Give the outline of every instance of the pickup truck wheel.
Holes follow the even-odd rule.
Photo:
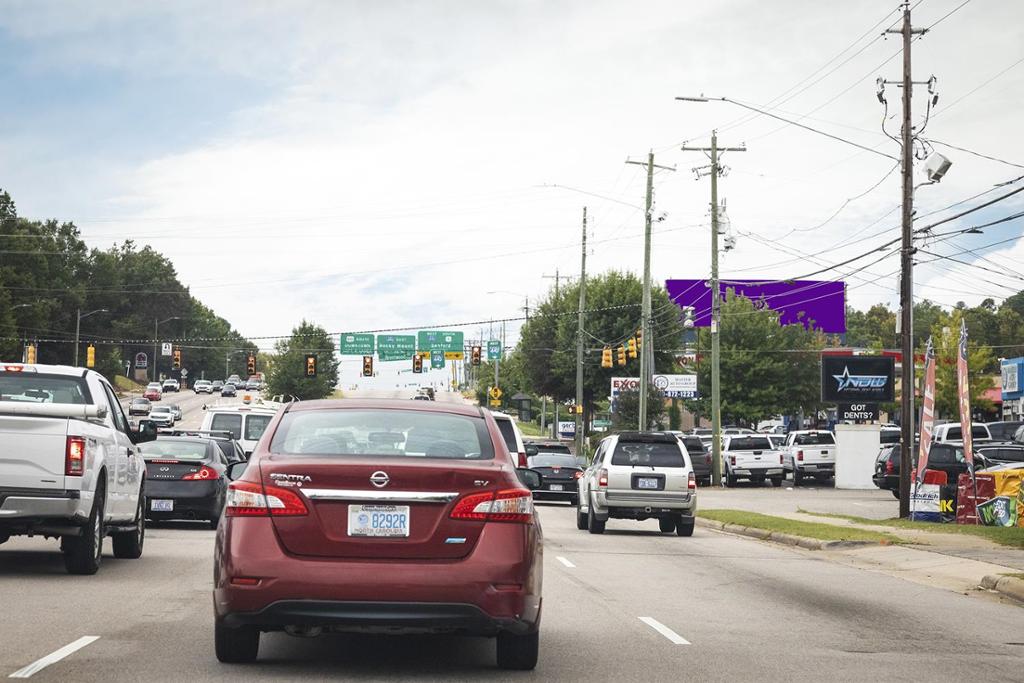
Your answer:
[[[802,473],[798,469],[794,468],[793,475],[794,486],[799,486],[802,482],[804,477]]]
[[[496,651],[497,657],[497,665],[502,669],[525,670],[531,670],[535,668],[538,660],[539,650],[539,631],[523,635],[519,635],[503,631],[498,634]]]
[[[581,507],[577,500],[576,513],[576,525],[578,530],[588,530],[588,514],[583,512]]]
[[[97,573],[101,561],[104,532],[103,518],[105,493],[103,487],[98,487],[95,494],[94,503],[87,522],[83,528],[81,536],[65,536],[62,540],[62,545],[66,570],[69,574],[90,575]]]
[[[250,663],[256,660],[258,653],[260,637],[260,632],[254,627],[229,628],[215,621],[215,651],[217,659],[224,663]]]
[[[588,531],[592,534],[603,534],[605,530],[606,522],[598,520],[593,512],[593,505],[591,505],[589,514],[588,515]]]
[[[727,487],[732,488],[736,486],[738,481],[738,478],[730,473],[727,468],[725,479],[725,483]]]
[[[695,523],[694,517],[690,516],[688,517],[684,516],[680,517],[676,525],[676,532],[677,536],[686,537],[693,536]]]
[[[777,488],[782,486],[783,481],[783,477],[775,477],[771,479],[772,485]]]
[[[659,527],[661,532],[665,533],[669,533],[673,532],[676,528],[677,524],[677,520],[674,518],[659,518]]]
[[[142,555],[145,536],[145,522],[144,505],[145,497],[140,490],[139,501],[136,517],[136,527],[134,531],[112,534],[112,541],[114,556],[120,559],[138,559]]]

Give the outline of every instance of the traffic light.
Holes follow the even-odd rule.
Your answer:
[[[643,337],[643,333],[642,328],[636,331],[635,336],[635,340],[638,348],[642,349]]]
[[[471,347],[471,364],[474,366],[479,366],[481,363],[481,346],[477,345]]]
[[[95,367],[95,347],[91,344],[87,347],[86,362],[86,367],[91,368]]]
[[[34,344],[30,344],[25,346],[25,364],[36,364],[37,360],[37,346]]]
[[[172,368],[176,370],[180,370],[182,366],[181,363],[181,349],[174,349],[172,357],[173,357]]]
[[[373,377],[373,356],[363,356],[363,366],[362,375],[365,377]]]
[[[306,377],[317,377],[317,354],[307,354],[305,357],[306,361],[305,372]]]
[[[629,358],[633,359],[637,358],[637,342],[636,338],[632,337],[627,341],[627,349]]]
[[[626,365],[627,359],[627,354],[625,346],[620,345],[618,348],[618,365],[622,366]]]
[[[423,357],[418,353],[413,355],[413,372],[418,374],[422,373],[423,363]]]
[[[247,372],[250,377],[256,373],[256,359],[254,354],[250,354],[247,359]]]
[[[602,351],[602,355],[601,368],[613,368],[613,358],[612,351],[610,347],[604,347]]]

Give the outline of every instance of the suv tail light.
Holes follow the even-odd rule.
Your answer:
[[[691,471],[688,475],[688,479],[687,486],[688,490],[692,491],[696,490],[697,486],[696,479],[694,473]]]
[[[804,454],[802,450],[798,450],[796,454],[797,456],[797,460],[799,461],[803,461],[804,459]]]
[[[84,464],[86,452],[86,447],[85,438],[78,436],[68,436],[66,441],[65,472],[65,476],[82,476],[84,472]]]
[[[598,472],[598,486],[607,488],[608,484],[608,470],[603,468]]]
[[[529,490],[521,489],[508,489],[499,491],[467,495],[458,501],[449,516],[454,519],[501,522],[531,523],[533,515],[533,499],[532,494]]]
[[[215,470],[206,465],[202,465],[199,470],[193,473],[187,474],[181,477],[182,480],[215,480],[220,478],[219,473]]]
[[[237,481],[229,485],[226,498],[225,513],[228,517],[276,516],[305,515],[309,512],[301,498],[294,492],[286,489],[249,482]]]
[[[886,461],[885,472],[888,476],[895,473],[895,468],[891,458]]]

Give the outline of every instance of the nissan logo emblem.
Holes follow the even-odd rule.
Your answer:
[[[390,481],[388,474],[382,471],[375,471],[370,477],[370,481],[375,487],[382,488],[386,486]]]

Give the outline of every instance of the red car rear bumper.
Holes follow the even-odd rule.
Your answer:
[[[281,548],[269,518],[231,518],[219,528],[216,546],[214,604],[216,617],[228,626],[251,625],[270,631],[288,625],[322,626],[342,630],[399,630],[493,635],[502,630],[526,634],[539,628],[541,610],[542,554],[538,531],[530,525],[487,523],[470,555],[460,560],[383,560],[303,557],[289,554]],[[257,580],[256,585],[238,585],[239,581]]]

